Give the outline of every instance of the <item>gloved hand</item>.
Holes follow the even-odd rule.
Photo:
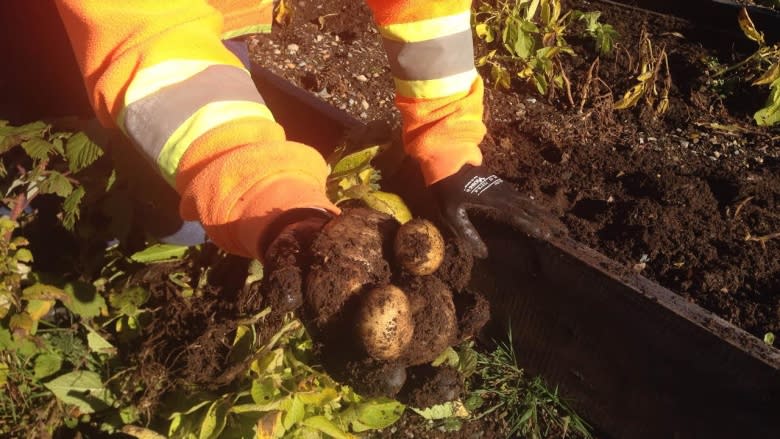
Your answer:
[[[503,180],[483,167],[466,165],[455,174],[433,184],[431,188],[438,203],[439,210],[443,220],[470,249],[475,257],[484,258],[488,255],[487,247],[469,218],[468,211],[473,210],[485,214],[488,218],[509,224],[532,236],[546,238],[553,234],[564,233],[565,228],[554,216],[540,208],[529,199],[521,195]]]
[[[334,217],[331,213],[316,209],[294,209],[280,215],[269,228],[267,235],[269,239],[265,242],[260,243],[260,254],[264,255],[264,267],[265,275],[263,280],[266,305],[270,305],[274,312],[283,313],[297,309],[303,302],[303,286],[307,267],[311,266],[311,244],[324,225]]]

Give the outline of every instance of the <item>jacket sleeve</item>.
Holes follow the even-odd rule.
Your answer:
[[[120,127],[182,196],[180,211],[184,219],[200,221],[213,241],[227,251],[249,257],[259,257],[258,244],[266,228],[279,214],[288,209],[304,207],[338,211],[326,198],[325,189],[328,168],[321,155],[311,147],[286,140],[283,129],[274,120],[241,62],[222,45],[223,16],[205,1],[179,0],[57,0],[57,4],[78,61],[93,108],[104,125]]]
[[[446,0],[431,2],[407,0],[367,0],[382,37],[396,87],[396,104],[402,115],[404,144],[407,152],[418,160],[427,184],[432,184],[455,173],[465,164],[480,165],[483,158],[478,146],[487,131],[483,122],[483,83],[475,68],[470,20],[470,0]]]

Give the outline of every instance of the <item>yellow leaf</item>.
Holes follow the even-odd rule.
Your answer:
[[[738,22],[740,27],[745,35],[750,39],[757,42],[759,45],[763,46],[765,42],[763,33],[757,30],[748,13],[746,8],[742,7],[739,13]]]
[[[666,98],[662,98],[657,107],[656,108],[656,112],[659,116],[667,112],[668,111],[669,105],[669,100],[667,96]]]
[[[637,81],[641,82],[645,82],[652,78],[654,72],[652,71],[647,71],[641,74],[637,77]]]
[[[402,224],[412,219],[412,214],[402,199],[398,195],[386,192],[377,191],[375,192],[371,192],[363,196],[362,199],[368,206],[378,211],[389,214]]]
[[[55,301],[51,300],[30,300],[26,306],[26,311],[34,321],[38,321],[49,312],[54,305]]]
[[[285,24],[288,22],[290,14],[290,10],[287,8],[285,0],[280,0],[278,4],[276,13],[274,18],[276,22],[281,25]]]
[[[780,79],[780,60],[772,66],[759,78],[753,82],[753,85],[767,85],[772,84],[775,80]]]
[[[7,382],[9,368],[7,364],[3,363],[0,363],[0,387],[4,387]]]
[[[13,332],[15,334],[25,336],[31,333],[36,322],[25,312],[16,314],[12,315],[9,323],[9,327]]]
[[[141,427],[133,425],[124,425],[121,431],[126,434],[130,436],[134,437],[138,439],[165,439],[165,436],[159,434],[151,430]]]
[[[266,414],[258,421],[256,431],[256,439],[274,439],[280,437],[284,432],[281,420],[282,418],[282,412],[277,410],[278,411],[272,411]]]
[[[540,3],[540,0],[532,0],[530,5],[528,7],[526,14],[526,20],[531,21],[536,14],[538,8]]]
[[[643,94],[645,87],[644,83],[636,85],[625,94],[622,99],[616,102],[614,106],[615,109],[625,109],[630,108],[636,105]]]

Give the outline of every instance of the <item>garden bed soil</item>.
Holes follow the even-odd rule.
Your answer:
[[[666,47],[673,81],[668,112],[659,118],[641,108],[615,112],[611,98],[588,99],[580,110],[581,89],[595,56],[591,40],[575,37],[568,38],[578,55],[563,58],[576,104],[572,107],[562,93],[550,101],[520,80],[513,80],[511,91],[496,89],[485,70],[487,136],[481,146],[486,166],[559,215],[573,237],[759,337],[780,330],[780,239],[771,238],[780,231],[780,130],[755,127],[751,114],[763,105],[767,90],[742,86],[726,97],[709,88],[707,66],[715,60],[727,66],[749,53],[734,53],[731,45],[709,39],[710,34],[686,21],[597,2],[569,1],[568,7],[602,11],[602,21],[612,24],[621,34],[615,56],[602,57],[597,74],[618,98],[636,82],[630,66],[636,62],[641,31],[647,31],[655,47]],[[276,27],[270,36],[255,36],[249,41],[253,60],[361,120],[397,128],[399,121],[393,106],[393,86],[380,38],[363,3],[355,0],[332,0],[323,2],[299,1],[291,4],[290,23]],[[477,56],[490,49],[477,40]],[[393,176],[386,172],[385,179],[392,188]],[[605,87],[593,96],[606,94]]]

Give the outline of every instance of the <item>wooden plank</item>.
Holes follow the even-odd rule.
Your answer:
[[[482,224],[479,228],[489,245],[491,257],[476,266],[472,287],[488,293],[493,307],[493,317],[511,327],[520,363],[531,372],[543,375],[549,383],[560,385],[562,394],[572,398],[574,407],[609,436],[630,438],[719,437],[775,438],[780,428],[780,352],[711,313],[625,268],[596,252],[568,239],[551,242],[535,241],[495,225]]]

